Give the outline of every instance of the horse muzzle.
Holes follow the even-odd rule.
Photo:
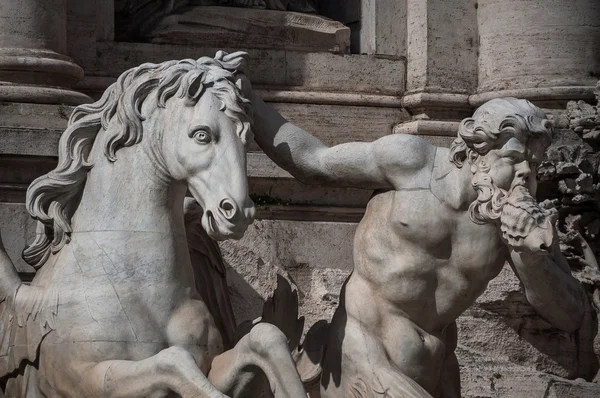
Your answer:
[[[211,238],[216,240],[237,239],[242,238],[249,225],[254,221],[255,210],[253,202],[248,198],[246,202],[243,206],[239,206],[232,199],[223,198],[214,209],[209,208],[205,210],[202,221],[202,225]]]

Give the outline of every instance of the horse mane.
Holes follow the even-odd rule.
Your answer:
[[[250,127],[252,112],[250,101],[243,94],[239,74],[243,72],[247,57],[247,53],[239,52],[228,54],[219,50],[214,58],[202,57],[197,60],[187,59],[176,61],[168,61],[158,64],[146,63],[125,72],[107,89],[99,100],[91,104],[81,105],[75,108],[59,141],[58,152],[58,164],[55,169],[33,181],[27,190],[26,207],[31,216],[38,221],[35,240],[22,252],[23,259],[37,269],[43,265],[52,253],[57,253],[70,241],[72,232],[71,219],[79,204],[85,185],[88,171],[94,166],[89,156],[98,134],[107,134],[104,152],[109,161],[116,162],[116,152],[121,148],[135,145],[142,141],[145,116],[141,114],[142,105],[148,96],[156,90],[157,106],[164,109],[168,100],[177,94],[179,98],[185,98],[185,106],[194,106],[207,89],[221,101],[221,109],[235,124],[237,133],[245,144],[252,139]],[[116,115],[118,128],[107,129]]]

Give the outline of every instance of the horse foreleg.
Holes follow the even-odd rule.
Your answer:
[[[211,369],[208,376],[211,383],[215,385],[218,389],[227,393],[234,397],[242,396],[248,393],[248,389],[257,377],[261,377],[263,373],[267,378],[276,398],[306,398],[306,393],[289,350],[286,336],[275,326],[265,323],[259,323],[246,335],[238,342],[234,348],[218,356],[213,360]]]
[[[172,392],[176,393],[183,398],[228,398],[216,389],[198,367],[192,355],[182,347],[170,347],[149,358],[140,361],[112,360],[104,361],[87,368],[83,375],[83,385],[86,397],[134,398],[141,397],[166,397]]]

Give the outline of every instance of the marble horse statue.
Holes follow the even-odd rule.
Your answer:
[[[306,397],[285,336],[276,326],[259,322],[230,349],[198,291],[188,249],[184,220],[184,198],[188,189],[203,210],[201,226],[212,239],[240,238],[253,220],[254,206],[248,194],[244,145],[251,140],[252,107],[241,88],[246,54],[218,52],[215,58],[206,57],[142,65],[123,73],[96,103],[76,107],[59,142],[59,160],[56,169],[32,182],[27,192],[26,208],[38,223],[36,239],[23,251],[23,258],[38,270],[30,286],[22,283],[4,248],[0,245],[0,292],[3,308],[0,326],[0,375],[7,397],[220,397],[248,395],[248,387],[258,378],[267,379],[276,397]]]

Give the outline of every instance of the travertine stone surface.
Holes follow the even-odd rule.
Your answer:
[[[317,5],[311,0],[175,0],[166,2],[159,0],[114,0],[116,27],[116,36],[118,40],[133,41],[146,39],[150,33],[164,18],[193,7],[204,6],[224,8],[229,7],[243,8],[251,13],[253,9],[265,10],[292,11],[306,13],[316,13]]]
[[[350,48],[350,30],[342,24],[317,15],[266,10],[220,7],[194,7],[189,10],[165,17],[147,36],[153,43],[191,44],[201,42],[206,46],[213,46],[219,48],[231,48],[236,47],[296,50],[317,52],[328,51],[339,53],[348,53]]]
[[[391,59],[366,55],[349,55],[276,50],[251,50],[247,51],[249,55],[249,76],[254,86],[270,86],[275,89],[284,88],[303,91],[318,91],[327,92],[399,95],[404,91],[405,71],[405,62],[401,59]],[[152,59],[158,62],[200,55],[208,55],[215,52],[214,48],[186,45],[171,46],[167,45],[162,46],[145,43],[106,43],[98,42],[97,47],[98,55],[83,65],[86,70],[96,71],[115,78],[124,70]],[[101,88],[101,92],[106,88],[107,84]]]
[[[492,356],[488,356],[483,352],[470,349],[459,344],[456,351],[457,355],[461,364],[461,375],[462,397],[467,398],[495,397],[510,398],[521,398],[525,397],[540,398],[554,397],[571,398],[590,398],[598,396],[599,388],[596,383],[591,383],[580,380],[568,380],[537,371],[533,368],[516,365],[510,362]],[[490,330],[490,336],[494,331]]]
[[[86,95],[68,89],[83,78],[83,70],[65,55],[67,50],[66,25],[66,0],[28,0],[16,2],[3,2],[0,6],[0,79],[3,83],[0,87],[0,101],[22,102],[79,104],[90,100]]]
[[[306,317],[305,330],[321,319],[330,319],[339,302],[340,287],[352,269],[352,248],[351,244],[356,228],[356,223],[267,220],[256,220],[240,241],[228,241],[220,244],[225,261],[231,268],[228,278],[232,292],[232,300],[237,320],[242,321],[259,317],[263,301],[273,290],[277,273],[282,273],[292,280],[299,289],[300,299],[300,314]]]
[[[409,0],[407,4],[407,56],[406,90],[403,96],[403,105],[411,115],[414,121],[413,131],[422,131],[426,135],[436,135],[435,130],[446,130],[448,121],[457,122],[471,114],[473,108],[469,101],[469,95],[477,88],[477,50],[478,42],[477,19],[477,2],[473,0],[464,0],[449,2],[441,0],[431,0],[427,1]]]
[[[84,60],[96,57],[96,45],[98,41],[110,41],[114,40],[114,0],[67,0],[66,15],[67,54],[72,58],[75,63],[83,67]],[[73,87],[78,91],[82,91],[79,85],[81,81]],[[85,70],[85,76],[89,75],[91,71]]]
[[[596,0],[575,0],[566,2],[561,0],[479,0],[477,13],[480,40],[479,49],[479,92],[513,89],[571,86],[594,86],[600,74],[600,5]]]
[[[593,337],[583,330],[578,334],[571,334],[558,330],[538,316],[528,302],[518,280],[507,265],[490,284],[487,291],[479,298],[475,304],[462,315],[458,324],[459,340],[462,346],[487,357],[497,360],[565,378],[574,379],[580,377],[593,380],[599,362],[593,350]],[[497,373],[502,373],[500,368]]]
[[[476,0],[462,0],[450,2],[439,0],[420,1],[416,0],[408,0],[407,5],[407,84],[406,88],[408,92],[421,91],[436,93],[470,93],[477,86],[477,15]]]
[[[360,21],[360,28],[357,53],[370,54],[376,54],[392,56],[406,56],[406,40],[407,32],[406,28],[407,6],[407,2],[391,0],[364,0],[357,2],[361,5],[358,13]],[[349,8],[345,3],[341,3],[337,8]],[[339,13],[344,12],[340,10]]]

